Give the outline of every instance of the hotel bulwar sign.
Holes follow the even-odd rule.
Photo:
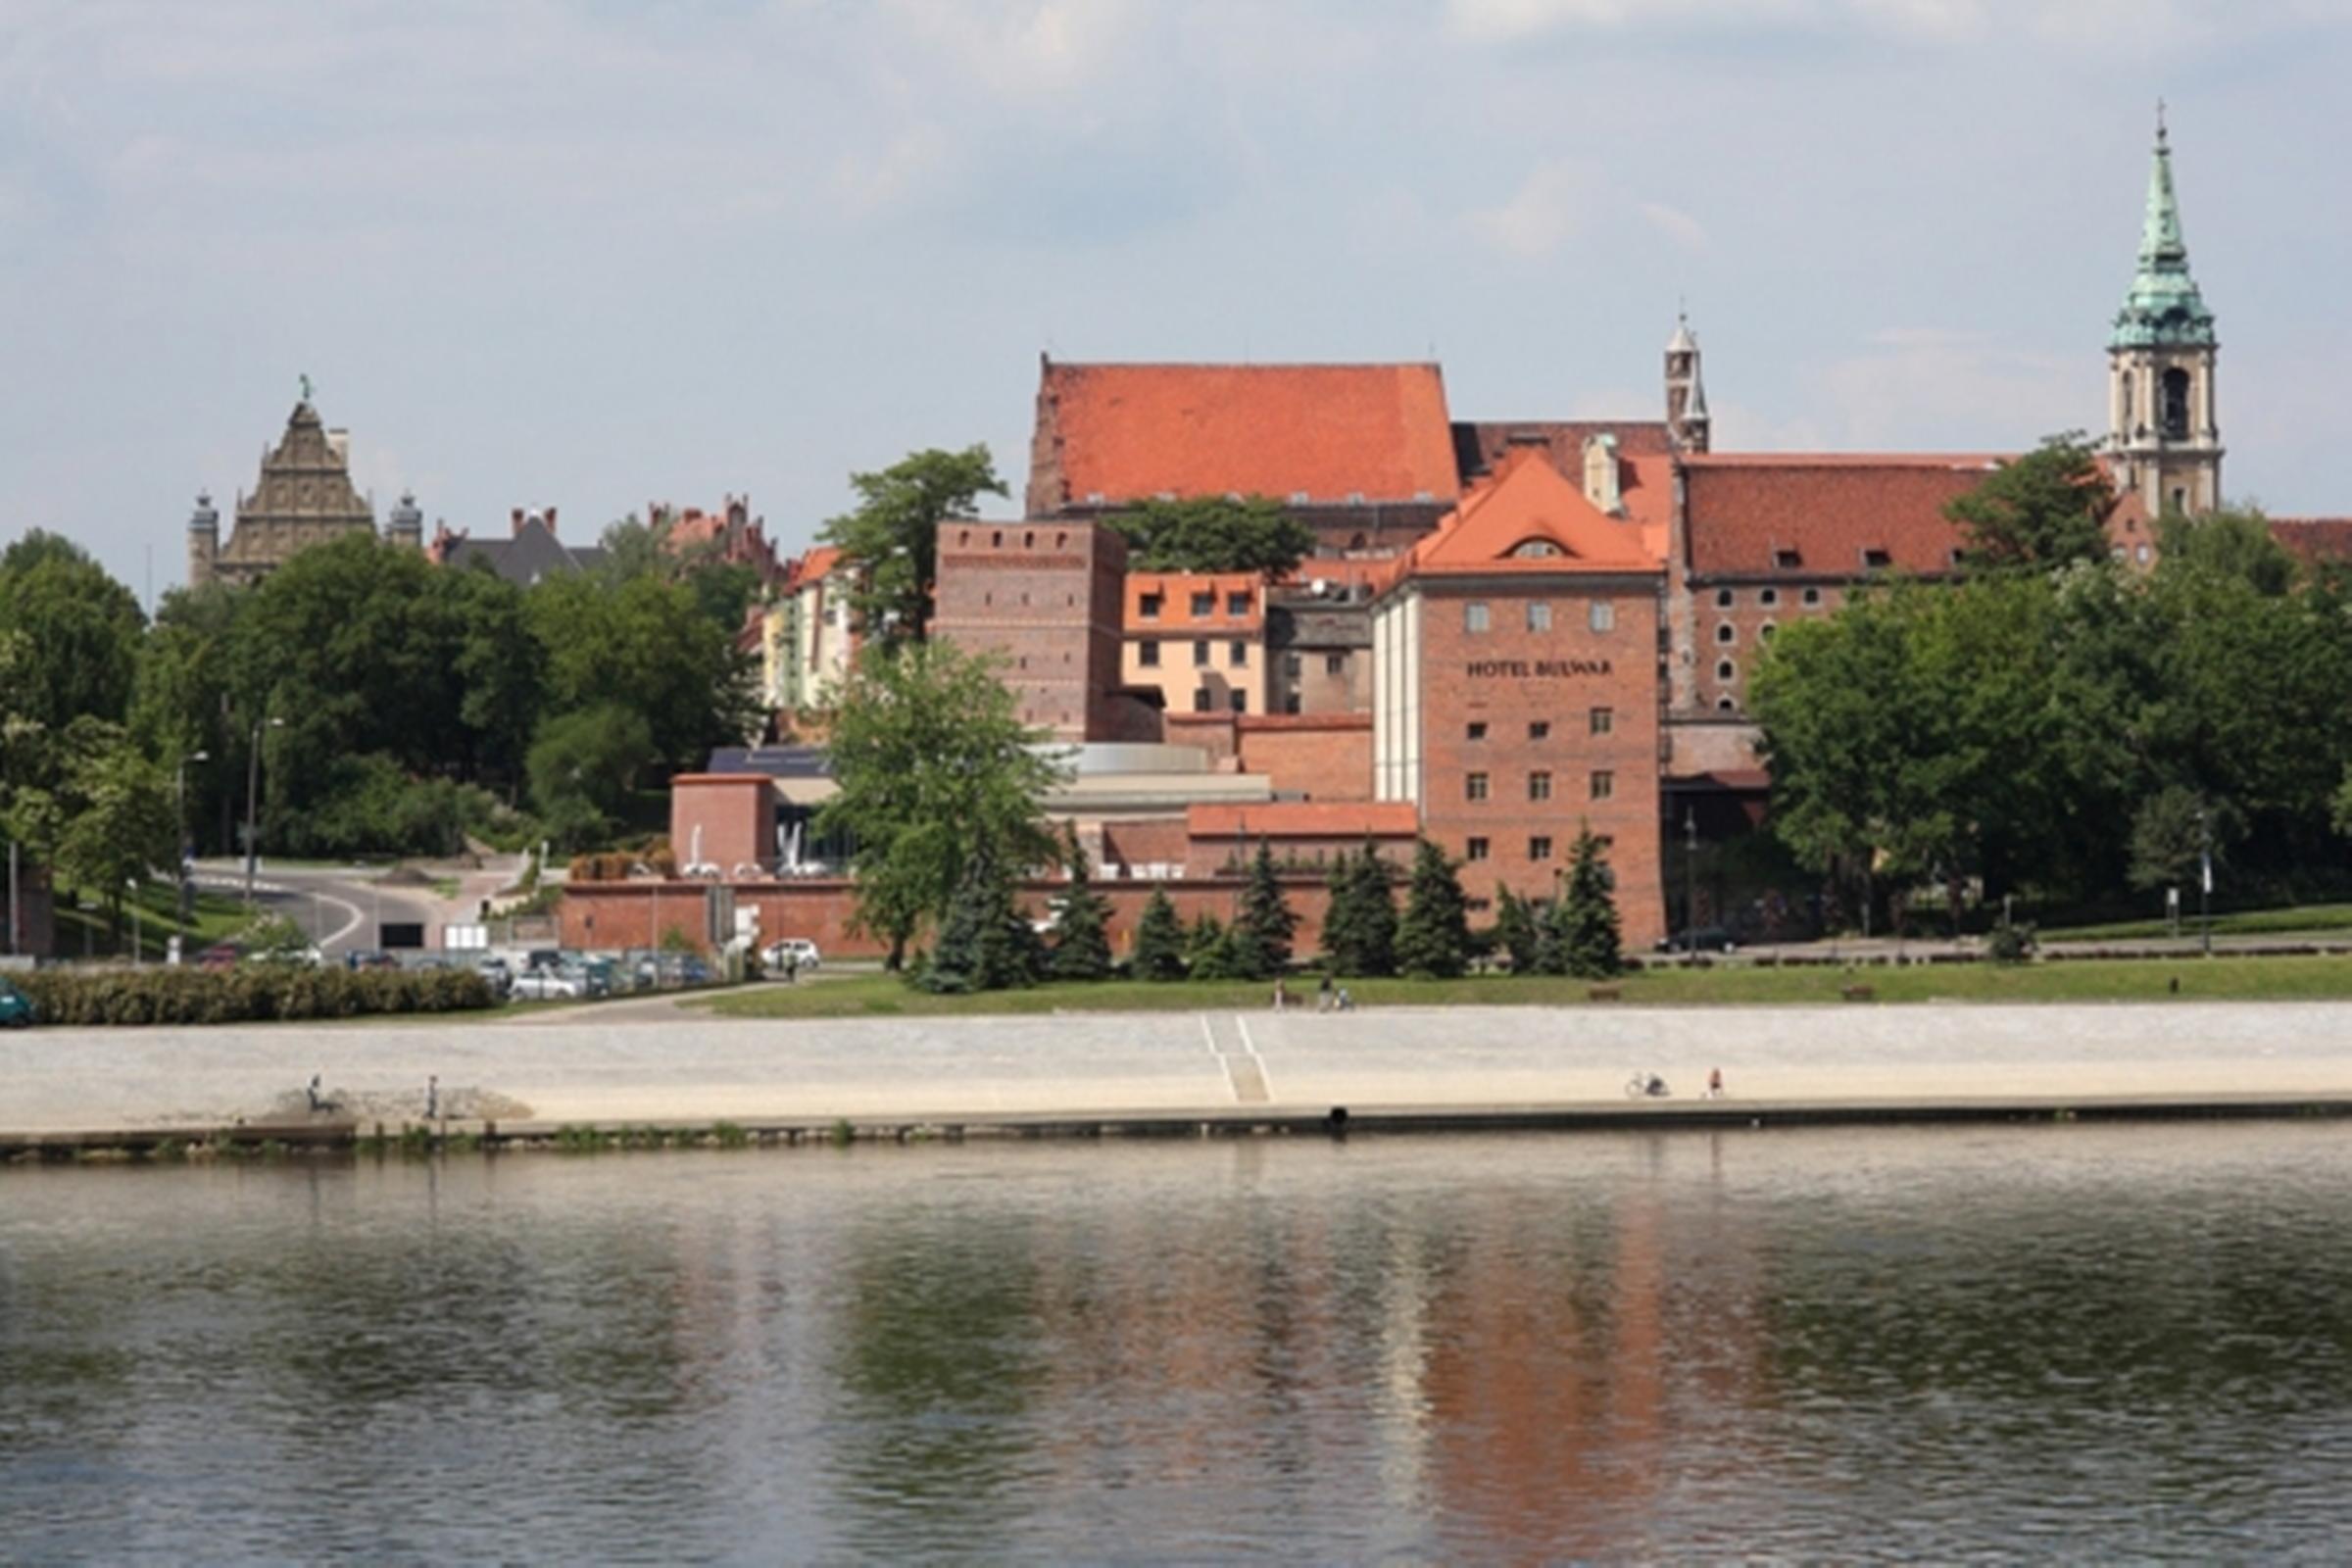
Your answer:
[[[1484,660],[1467,662],[1466,676],[1472,679],[1494,679],[1540,680],[1609,676],[1612,672],[1611,661],[1605,659],[1554,659],[1534,661],[1516,660]]]

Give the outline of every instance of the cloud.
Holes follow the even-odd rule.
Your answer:
[[[1684,248],[1691,251],[1704,250],[1709,240],[1704,227],[1695,218],[1668,204],[1653,201],[1641,203],[1638,210],[1645,220]]]
[[[1842,446],[1858,450],[2025,447],[2051,433],[2100,423],[2102,397],[2094,360],[2022,350],[1971,333],[1917,326],[1877,332],[1867,351],[1834,361],[1814,373],[1807,401],[1825,413]]]
[[[2352,10],[2346,0],[2237,0],[2226,7],[2187,0],[1448,0],[1445,17],[1452,32],[1475,41],[1505,42],[1556,33],[1610,35],[1828,34],[1858,32],[1926,43],[1997,43],[2022,36],[2107,54],[2175,52],[2273,28],[2297,28],[2342,21]]]
[[[1470,214],[1471,226],[1490,246],[1511,257],[1532,261],[1550,255],[1585,222],[1596,199],[1600,182],[1592,166],[1576,160],[1550,160],[1537,166],[1508,202]]]

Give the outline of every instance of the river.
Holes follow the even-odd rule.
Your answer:
[[[1446,1559],[2039,1555],[2333,1556],[2352,1521],[2352,1130],[2305,1123],[1005,1145],[0,1169],[0,1557],[371,1560]]]

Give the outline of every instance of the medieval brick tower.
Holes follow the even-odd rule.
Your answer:
[[[2110,336],[2110,452],[2120,489],[2138,495],[2151,515],[2169,510],[2190,515],[2209,511],[2221,504],[2221,466],[2224,450],[2219,436],[2215,375],[2218,341],[2214,320],[2189,270],[2173,178],[2168,139],[2160,106],[2136,272]]]

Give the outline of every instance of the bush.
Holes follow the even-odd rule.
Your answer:
[[[2032,958],[2038,947],[2037,927],[2032,923],[2015,923],[2003,918],[1993,929],[1987,939],[1986,954],[1993,962],[2008,964],[2024,963]]]
[[[281,963],[252,963],[222,972],[180,967],[91,972],[46,969],[16,977],[20,989],[32,999],[45,1025],[176,1025],[332,1018],[414,1012],[434,1013],[488,1008],[496,1002],[486,978],[472,970],[349,970]]]

